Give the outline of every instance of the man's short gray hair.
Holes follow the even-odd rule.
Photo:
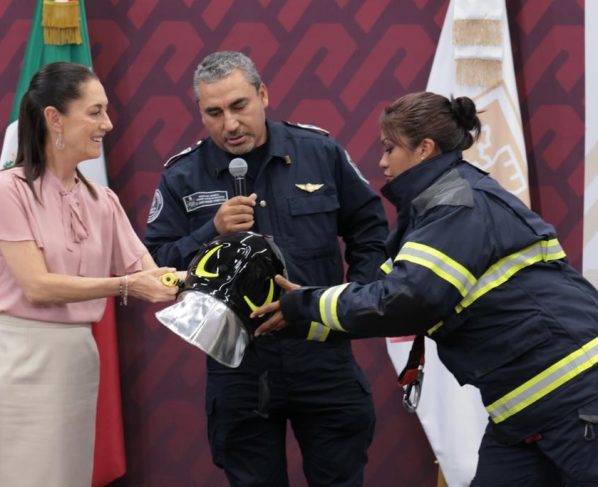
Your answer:
[[[199,101],[199,82],[202,81],[208,84],[222,79],[230,75],[234,70],[239,69],[250,84],[252,84],[258,90],[262,83],[261,78],[252,60],[243,53],[234,51],[218,51],[207,56],[200,62],[195,71],[193,79],[193,87],[197,98]]]

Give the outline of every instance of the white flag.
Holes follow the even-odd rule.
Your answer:
[[[428,83],[427,90],[449,97],[467,96],[473,99],[481,113],[482,131],[479,141],[464,154],[464,159],[487,171],[507,189],[529,204],[529,195],[524,142],[514,72],[505,0],[487,0],[483,2],[467,0],[451,0],[443,26]],[[438,357],[435,342],[426,338],[425,373],[421,398],[417,413],[449,487],[469,487],[477,466],[478,450],[488,419],[478,390],[470,386],[461,387],[440,361]],[[387,339],[387,348],[396,370],[399,374],[406,362],[412,342]]]
[[[598,60],[594,50],[598,44],[598,2],[589,0],[585,2],[585,120],[585,170],[584,193],[584,218],[583,227],[584,239],[583,262],[583,274],[594,286],[598,287],[598,93],[596,89],[598,81]]]

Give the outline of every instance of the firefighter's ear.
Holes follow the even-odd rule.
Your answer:
[[[429,138],[424,138],[421,142],[416,150],[420,156],[420,160],[426,160],[431,158],[441,153],[439,149],[438,149],[437,145],[433,139]]]

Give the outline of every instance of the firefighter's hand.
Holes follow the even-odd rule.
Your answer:
[[[280,301],[276,301],[274,302],[256,309],[250,316],[253,318],[266,314],[272,314],[269,318],[257,328],[254,334],[256,337],[260,335],[280,330],[289,325],[284,319],[284,317],[280,308]],[[289,281],[280,275],[275,276],[275,281],[283,290],[288,291],[299,289],[300,286]]]
[[[221,205],[213,219],[214,226],[219,235],[223,235],[236,232],[250,230],[254,224],[254,207],[256,204],[257,195],[253,193],[249,196],[237,196],[230,199]]]

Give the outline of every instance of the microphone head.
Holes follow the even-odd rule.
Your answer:
[[[230,161],[228,168],[231,175],[236,178],[242,178],[247,174],[248,168],[247,162],[241,158],[235,158]]]

